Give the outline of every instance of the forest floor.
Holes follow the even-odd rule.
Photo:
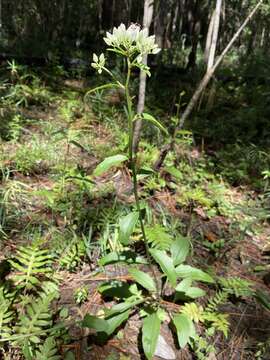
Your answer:
[[[87,313],[100,314],[103,308],[112,306],[112,301],[105,302],[97,289],[103,281],[118,280],[126,282],[130,280],[126,266],[120,264],[100,267],[97,260],[109,250],[117,249],[113,235],[117,226],[117,219],[123,208],[131,206],[134,202],[129,171],[125,166],[112,169],[104,175],[90,180],[91,173],[102,159],[125,149],[125,137],[121,116],[117,117],[117,110],[103,101],[103,105],[109,107],[107,116],[94,100],[90,106],[83,104],[81,83],[69,80],[58,90],[50,90],[50,99],[47,104],[29,104],[18,111],[18,116],[5,126],[12,136],[1,142],[0,154],[2,177],[1,187],[2,201],[1,220],[2,232],[0,260],[12,257],[19,246],[25,246],[42,239],[42,246],[48,247],[58,257],[53,266],[60,281],[60,297],[54,307],[68,309],[70,342],[62,347],[62,351],[71,350],[76,359],[138,359],[142,357],[139,315],[134,315],[106,344],[98,344],[94,331],[71,324],[77,320],[81,320]],[[140,193],[151,217],[160,219],[164,227],[173,227],[192,240],[192,254],[187,261],[209,272],[226,278],[239,277],[255,283],[255,287],[269,294],[269,277],[267,252],[270,248],[270,225],[267,219],[267,213],[260,201],[260,194],[247,185],[233,187],[209,164],[213,160],[196,148],[184,142],[179,144],[159,174],[141,181]],[[222,307],[222,311],[229,315],[230,331],[227,340],[221,333],[211,339],[217,351],[205,357],[212,360],[270,359],[270,313],[252,298],[245,298],[240,301],[236,300]],[[179,350],[165,321],[160,334],[166,342],[165,357],[170,358],[169,352],[174,353],[176,359],[197,359],[187,348]],[[151,166],[157,152],[156,148],[143,141],[139,161],[145,166]],[[81,305],[76,303],[74,293],[81,288],[86,288],[88,296]],[[78,249],[81,243],[88,244],[87,254],[80,255]],[[74,243],[77,253],[72,257],[69,252]],[[204,286],[209,298],[214,290],[210,287]],[[203,334],[205,328],[198,326],[199,333]],[[172,162],[177,170],[177,175],[172,169]],[[90,182],[79,180],[82,176]]]

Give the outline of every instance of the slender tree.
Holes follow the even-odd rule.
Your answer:
[[[139,96],[138,98],[137,113],[140,114],[144,111],[145,103],[145,97],[147,77],[145,71],[140,70]],[[152,0],[145,0],[144,3],[144,8],[143,27],[146,29],[147,33],[147,37],[149,33],[149,29],[153,18],[153,13],[154,1]],[[140,119],[136,121],[135,125],[133,141],[133,151],[136,153],[138,146],[139,143],[142,124],[142,120]],[[147,66],[148,55],[146,54],[145,54],[142,59],[142,63]]]
[[[208,71],[213,67],[215,59],[215,56],[218,38],[219,29],[221,12],[222,4],[222,0],[217,0],[216,2],[216,6],[214,20],[213,24],[212,39],[209,54],[208,62],[207,67],[207,71]]]

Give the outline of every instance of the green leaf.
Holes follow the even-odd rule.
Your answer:
[[[107,324],[107,328],[105,332],[108,334],[106,335],[111,335],[122,323],[128,319],[130,312],[130,310],[127,311],[122,313],[121,313],[118,315],[112,317],[108,319],[106,319]]]
[[[117,166],[128,159],[126,156],[120,154],[118,155],[117,155],[105,158],[96,168],[94,171],[93,175],[95,176],[99,176],[103,174],[103,173],[107,171],[111,168],[115,166]]]
[[[147,260],[142,257],[131,251],[124,251],[120,253],[116,252],[112,252],[106,255],[99,260],[99,265],[102,266],[118,262],[123,262],[131,264],[137,263],[138,264],[147,264]]]
[[[174,264],[176,266],[180,264],[185,261],[187,256],[189,252],[190,247],[190,243],[189,239],[185,237],[180,236],[176,238],[171,247],[171,252]]]
[[[189,341],[189,340],[195,336],[195,330],[193,322],[184,314],[178,314],[173,317],[173,322],[176,328],[179,346],[183,349]]]
[[[254,295],[254,296],[259,303],[266,309],[269,311],[270,311],[270,299],[268,294],[263,291],[259,289],[257,289]]]
[[[122,244],[127,245],[129,244],[129,239],[134,230],[134,229],[139,218],[139,212],[133,212],[129,214],[121,218],[120,217],[119,224],[120,229],[119,236],[119,240]]]
[[[192,278],[190,279],[209,283],[213,283],[215,282],[213,278],[208,274],[201,270],[188,265],[184,265],[180,264],[182,265],[177,266],[175,270],[177,275],[178,276],[182,278]]]
[[[108,317],[112,316],[116,314],[123,313],[123,312],[128,310],[144,301],[140,299],[132,302],[128,302],[128,301],[117,304],[113,306],[112,307],[112,308],[106,311],[106,317]]]
[[[166,171],[171,175],[178,180],[183,180],[183,176],[184,177],[182,172],[175,167],[173,166],[167,166],[169,167],[165,167],[165,171]]]
[[[151,292],[155,292],[157,291],[156,287],[155,282],[150,275],[146,273],[133,268],[134,269],[129,269],[129,272],[136,282],[138,283],[147,290]]]
[[[172,258],[171,258],[167,255],[165,251],[161,251],[156,249],[150,249],[150,252],[153,257],[155,260],[160,266],[162,270],[166,275],[172,286],[175,287],[177,282],[177,278],[175,269],[174,267]]]
[[[185,293],[190,287],[192,283],[192,279],[188,278],[185,279],[178,284],[175,289],[176,291]]]
[[[142,117],[143,119],[148,121],[152,123],[152,124],[158,128],[164,133],[165,133],[166,136],[168,136],[168,131],[164,128],[162,124],[151,115],[147,113],[142,113]]]
[[[143,322],[142,331],[142,341],[144,352],[148,360],[152,359],[155,353],[156,348],[159,334],[160,332],[161,321],[157,313],[153,313],[145,318]]]
[[[106,332],[106,331],[108,327],[107,321],[104,319],[98,318],[98,317],[87,314],[84,318],[82,322],[82,327],[86,327],[94,329],[98,332]]]
[[[58,355],[58,351],[56,342],[54,338],[52,337],[48,337],[39,347],[39,351],[37,351],[35,358],[35,360],[59,360],[62,358]]]
[[[111,282],[106,282],[101,284],[97,289],[104,297],[115,298],[121,299],[125,299],[125,300],[133,295],[130,289],[130,285],[126,283],[122,282],[117,282],[109,281]]]
[[[195,299],[199,297],[205,296],[206,292],[204,290],[197,287],[190,287],[185,293],[185,295],[193,299]]]

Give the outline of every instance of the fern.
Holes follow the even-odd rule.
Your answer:
[[[183,194],[187,201],[200,204],[200,205],[205,207],[209,209],[213,206],[213,202],[209,197],[208,199],[207,195],[205,191],[199,187],[196,188],[185,192],[187,193]]]
[[[14,316],[14,312],[11,308],[11,302],[8,300],[0,298],[1,303],[0,304],[0,338],[9,338],[11,334],[12,330],[11,324],[12,324]]]
[[[203,315],[203,308],[202,306],[198,306],[197,304],[193,302],[194,303],[187,303],[182,307],[181,312],[182,313],[186,315],[191,319],[189,320],[196,322],[196,323],[201,322],[204,320]]]
[[[50,281],[44,281],[42,284],[41,289],[42,291],[40,294],[40,296],[42,296],[42,292],[45,294],[48,296],[53,296],[51,297],[57,299],[60,295],[58,286],[56,282]]]
[[[225,300],[223,293],[219,293],[218,295],[213,298],[211,302],[212,306],[208,306],[204,312],[203,306],[199,306],[195,303],[187,303],[182,307],[181,312],[189,317],[191,321],[194,321],[195,323],[202,322],[202,323],[206,322],[210,323],[211,327],[215,330],[220,331],[227,337],[229,329],[228,315],[215,312],[212,312],[211,309],[216,308],[218,303]]]
[[[12,277],[18,287],[28,289],[32,289],[37,287],[41,285],[40,278],[41,275],[47,275],[51,273],[52,257],[47,250],[41,250],[35,246],[24,248],[20,248],[14,260],[9,260],[10,264],[12,265],[13,269],[20,272]]]
[[[74,271],[80,264],[81,263],[81,259],[85,256],[86,252],[85,245],[84,243],[81,239],[80,241],[74,244],[74,243],[68,248],[60,258],[59,261],[60,266],[70,271]]]
[[[251,282],[244,279],[242,279],[238,277],[233,277],[235,278],[227,278],[229,279],[221,278],[220,277],[219,282],[223,289],[225,291],[229,294],[237,297],[245,297],[252,296],[254,293]]]
[[[16,314],[13,308],[12,307],[15,293],[14,292],[10,292],[10,289],[4,285],[3,285],[1,286],[0,287],[0,338],[5,339],[5,338],[9,338],[12,333],[12,324],[14,320]]]
[[[14,258],[8,261],[16,273],[10,277],[13,281],[3,280],[3,284],[0,287],[0,340],[6,341],[9,348],[20,348],[20,354],[26,360],[40,360],[45,359],[52,360],[56,360],[60,359],[56,345],[55,338],[63,336],[58,326],[54,326],[53,315],[51,308],[52,301],[59,297],[59,290],[57,282],[47,277],[52,277],[52,257],[47,250],[42,250],[35,246],[24,248],[20,248]],[[46,337],[48,331],[51,336]],[[64,327],[60,326],[63,331]]]
[[[203,317],[205,321],[210,322],[212,327],[216,330],[221,331],[224,335],[226,337],[228,336],[229,326],[228,315],[226,314],[216,313],[208,312],[204,312]]]
[[[58,351],[54,337],[49,337],[45,340],[44,344],[39,345],[39,348],[37,352],[36,351],[36,355],[35,359],[38,360],[59,360],[62,358],[58,355]]]
[[[226,291],[219,291],[209,300],[206,308],[206,312],[213,312],[213,313],[217,311],[219,307],[220,306],[226,303],[228,299],[228,292]]]
[[[146,227],[146,236],[148,241],[152,246],[153,247],[160,250],[169,250],[171,245],[173,241],[173,239],[171,235],[167,233],[165,228],[158,224],[155,225]]]
[[[28,304],[26,308],[25,314],[21,315],[18,324],[15,328],[16,335],[14,337],[15,342],[21,345],[29,342],[36,344],[41,341],[40,336],[44,335],[44,331],[52,326],[52,316],[50,308],[50,305],[53,299],[52,295],[44,294],[34,302],[32,304]]]

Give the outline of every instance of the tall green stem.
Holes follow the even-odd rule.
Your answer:
[[[127,62],[127,76],[125,86],[125,91],[127,107],[128,120],[129,132],[129,159],[131,170],[132,170],[133,188],[135,199],[137,211],[139,212],[139,216],[140,224],[144,242],[147,244],[145,230],[143,221],[141,213],[140,203],[139,199],[138,190],[137,173],[136,168],[136,154],[133,154],[132,143],[133,145],[133,117],[132,100],[130,94],[129,89],[131,70],[131,63],[128,57]]]
[[[127,58],[127,76],[125,86],[125,92],[127,108],[128,119],[129,133],[129,160],[132,173],[134,198],[135,197],[136,208],[139,214],[139,220],[143,239],[145,246],[147,256],[150,266],[151,264],[151,258],[149,248],[145,231],[144,223],[140,206],[140,203],[138,191],[137,171],[136,164],[136,153],[133,153],[133,144],[134,128],[133,123],[134,115],[132,107],[132,100],[130,95],[129,88],[131,72],[132,65],[129,58]],[[159,289],[159,285],[157,277],[154,268],[152,268],[152,272],[156,282],[157,289]],[[160,293],[158,290],[158,297]]]

